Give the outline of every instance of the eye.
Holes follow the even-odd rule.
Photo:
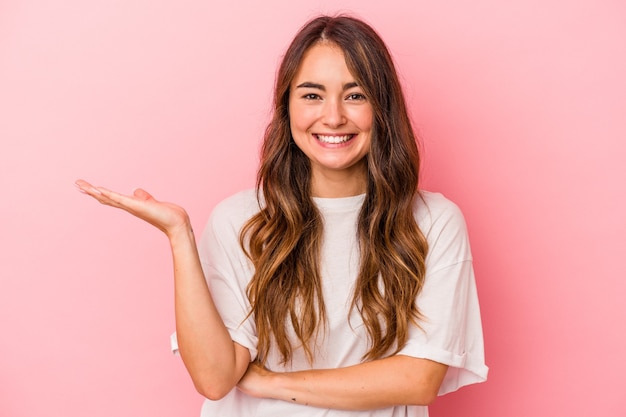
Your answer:
[[[364,94],[358,93],[350,93],[346,98],[347,100],[356,101],[362,101],[366,100],[366,98]]]
[[[306,100],[319,100],[320,98],[320,96],[318,94],[314,93],[308,93],[304,95],[303,96],[302,98]]]

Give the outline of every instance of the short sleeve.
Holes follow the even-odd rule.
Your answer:
[[[418,216],[418,221],[429,242],[429,252],[426,262],[426,275],[423,289],[417,299],[417,305],[423,317],[419,325],[411,328],[407,344],[400,350],[399,354],[433,360],[450,366],[439,391],[440,395],[454,391],[466,385],[486,381],[488,370],[484,358],[484,349],[482,327],[476,286],[468,237],[464,220],[459,208],[441,196],[426,199],[427,211]]]
[[[170,348],[173,354],[177,356],[179,356],[179,351],[177,337],[176,331],[170,335]]]
[[[249,213],[241,211],[247,207],[241,200],[241,196],[237,195],[223,202],[215,208],[206,226],[199,243],[199,250],[203,271],[215,305],[230,334],[233,341],[249,349],[252,361],[256,358],[258,341],[253,317],[249,316],[250,306],[246,292],[246,288],[252,275],[252,266],[239,245],[239,235],[243,222],[250,217]]]

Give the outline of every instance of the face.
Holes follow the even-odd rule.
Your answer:
[[[305,54],[298,70],[290,86],[289,109],[291,132],[296,144],[310,160],[312,171],[312,185],[314,195],[321,197],[335,197],[359,194],[365,192],[367,175],[365,157],[369,151],[373,118],[373,112],[371,104],[347,67],[342,50],[336,45],[323,42],[311,47]]]

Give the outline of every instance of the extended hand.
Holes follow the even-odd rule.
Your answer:
[[[189,217],[184,209],[177,205],[170,203],[157,201],[152,195],[142,189],[136,189],[132,195],[124,195],[107,189],[102,187],[96,187],[83,180],[78,180],[75,184],[79,191],[92,197],[101,203],[105,205],[122,209],[158,228],[171,238],[176,232],[184,230],[190,227]]]

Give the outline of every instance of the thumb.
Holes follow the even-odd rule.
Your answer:
[[[140,188],[135,188],[137,189],[133,190],[133,195],[138,198],[142,200],[145,200],[154,199],[151,194],[150,194],[146,191]]]

